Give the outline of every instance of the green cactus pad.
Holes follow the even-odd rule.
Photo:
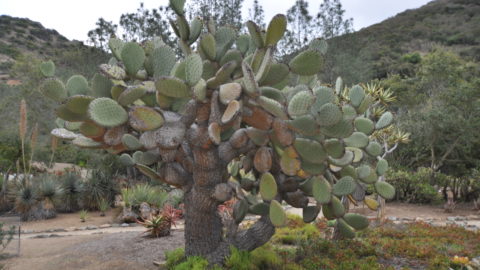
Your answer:
[[[55,78],[49,78],[44,81],[39,88],[41,93],[45,96],[54,100],[54,101],[61,102],[66,98],[67,98],[67,92],[66,92],[64,84],[59,80]]]
[[[111,89],[111,95],[112,99],[117,100],[120,95],[125,91],[126,87],[121,85],[114,85]]]
[[[154,49],[153,53],[150,56],[152,63],[154,79],[159,79],[160,77],[169,75],[172,69],[176,62],[176,58],[175,53],[171,47],[165,45]]]
[[[327,139],[324,144],[326,152],[333,158],[341,158],[345,153],[345,148],[343,144],[340,140],[336,139]]]
[[[342,177],[349,176],[355,179],[358,177],[356,170],[353,166],[349,165],[350,166],[343,167],[340,172],[340,176]]]
[[[323,105],[322,105],[320,109],[318,110],[318,114],[315,116],[317,121],[321,127],[324,127],[333,126],[339,123],[342,119],[343,115],[339,107],[336,105],[332,103],[327,103]]]
[[[257,145],[259,146],[263,146],[267,144],[269,140],[268,133],[266,131],[250,127],[246,130],[247,135],[252,142]]]
[[[309,223],[315,221],[318,216],[318,215],[321,210],[321,206],[308,206],[302,209],[304,210],[302,212],[303,220],[305,223]]]
[[[371,169],[370,170],[370,174],[365,178],[360,178],[361,181],[367,184],[372,184],[376,182],[377,182],[378,178],[377,174],[376,174],[375,170]]]
[[[345,141],[346,146],[351,147],[362,148],[368,145],[369,144],[369,140],[368,136],[361,132],[354,132],[351,136],[343,140]]]
[[[353,213],[348,213],[344,215],[343,219],[352,227],[356,230],[361,230],[366,229],[369,225],[369,221],[366,217],[359,214]]]
[[[66,105],[64,103],[56,108],[56,115],[60,118],[66,121],[75,122],[84,121],[88,119],[88,115],[86,114],[81,114],[75,113],[68,109]]]
[[[365,96],[365,92],[361,86],[357,85],[355,85],[350,89],[349,96],[350,101],[353,106],[357,108],[358,107],[359,107],[363,100]]]
[[[239,98],[242,92],[242,88],[240,84],[238,83],[228,83],[220,86],[219,93],[219,100],[225,105],[229,104],[230,102]]]
[[[364,153],[360,148],[352,147],[346,147],[346,150],[351,151],[354,155],[353,163],[355,163],[359,162],[363,159],[364,155]]]
[[[301,163],[298,159],[290,157],[288,155],[285,151],[281,156],[280,161],[280,165],[282,172],[289,176],[295,176],[300,169],[301,165]]]
[[[275,88],[266,86],[264,86],[259,89],[262,96],[264,96],[275,100],[282,104],[286,103],[286,99],[284,95],[283,96],[283,92]]]
[[[306,50],[299,54],[294,58],[290,61],[289,66],[292,72],[299,75],[305,76],[314,75],[318,73],[321,69],[323,65],[323,60],[321,55],[318,51],[312,50]]]
[[[367,205],[368,208],[373,211],[377,211],[379,206],[379,204],[376,200],[369,198],[365,198],[364,200],[364,204]]]
[[[285,114],[284,106],[277,101],[263,96],[259,96],[257,100],[258,104],[264,109],[273,115],[280,118],[280,119],[284,120],[288,119],[288,117],[286,113]]]
[[[324,164],[317,164],[311,163],[304,161],[302,161],[301,166],[302,170],[311,175],[317,175],[322,174],[324,173],[326,169],[326,165]]]
[[[355,108],[347,104],[342,106],[343,118],[345,120],[350,121],[354,120],[357,116],[357,112],[356,112]]]
[[[64,125],[67,130],[74,131],[78,131],[82,123],[83,122],[70,122],[66,121],[64,124]]]
[[[268,215],[269,213],[270,205],[262,202],[263,203],[260,203],[254,204],[249,207],[249,212],[256,215],[262,215],[260,216]]]
[[[318,125],[316,121],[312,116],[308,115],[303,115],[305,116],[298,117],[293,120],[289,120],[288,123],[289,128],[294,131],[300,134],[309,136],[318,134],[319,130],[319,129]]]
[[[195,99],[196,100],[202,102],[206,102],[207,88],[206,81],[203,79],[202,79],[194,86],[193,91],[193,95]]]
[[[335,196],[332,196],[332,199],[329,205],[331,207],[333,215],[338,218],[344,216],[345,212],[345,208],[341,201]]]
[[[161,176],[154,171],[154,170],[147,166],[140,164],[135,164],[135,166],[140,172],[154,180],[160,180],[161,182]]]
[[[341,218],[337,220],[337,225],[336,227],[343,237],[350,239],[356,238],[355,237],[355,233],[354,229],[343,219]]]
[[[286,225],[287,220],[287,216],[283,208],[279,202],[275,200],[272,200],[270,204],[269,215],[270,219],[272,223],[275,227],[281,227]]]
[[[90,121],[85,121],[87,122],[82,122],[79,128],[80,133],[83,134],[85,137],[94,138],[102,137],[105,132],[105,128],[102,127]]]
[[[147,90],[145,87],[141,86],[137,85],[139,86],[131,86],[127,88],[118,96],[117,101],[120,105],[125,106],[132,104],[135,101],[141,98],[146,94]]]
[[[245,217],[248,212],[249,208],[248,202],[245,200],[239,200],[234,204],[233,209],[233,217],[236,223],[239,224]]]
[[[292,117],[294,118],[308,113],[310,109],[310,107],[315,101],[315,97],[308,91],[302,91],[295,94],[290,101],[288,105],[288,114]]]
[[[64,128],[56,128],[51,131],[51,135],[60,139],[69,140],[74,140],[78,135],[75,133],[68,130]]]
[[[365,97],[358,108],[357,107],[357,112],[360,114],[366,113],[364,112],[373,104],[374,100],[374,98],[369,95],[366,95]]]
[[[66,107],[71,111],[78,114],[86,114],[88,109],[88,107],[91,101],[95,99],[96,98],[88,96],[80,95],[76,95],[68,98],[65,102]]]
[[[90,93],[90,89],[88,85],[88,81],[83,76],[79,75],[72,75],[67,82],[65,87],[69,95],[69,96],[78,95],[87,95]]]
[[[372,141],[371,141],[365,149],[366,152],[370,155],[376,157],[381,155],[383,151],[382,147],[378,142]]]
[[[371,169],[369,165],[362,165],[358,167],[357,166],[356,170],[358,178],[362,180],[368,178],[371,173]]]
[[[326,204],[322,206],[322,211],[323,215],[326,219],[330,221],[335,219],[332,208],[330,204]]]
[[[247,94],[253,97],[257,96],[258,94],[258,83],[255,79],[255,76],[253,71],[250,65],[245,61],[243,61],[242,64],[242,69],[244,76],[242,81],[243,83],[244,88]]]
[[[97,142],[89,138],[82,136],[78,136],[71,142],[75,145],[79,147],[86,148],[98,148],[102,147],[102,143]]]
[[[201,57],[197,54],[192,54],[188,56],[187,57],[185,61],[186,65],[185,71],[186,73],[186,81],[188,85],[192,86],[196,85],[201,78],[202,77],[203,69],[203,63]]]
[[[312,190],[311,192],[316,201],[320,204],[326,204],[331,202],[332,198],[332,188],[330,184],[325,178],[321,177],[313,177]]]
[[[208,59],[212,61],[215,61],[216,55],[216,43],[215,39],[213,35],[209,33],[203,35],[200,41],[200,45],[201,49],[205,54]]]
[[[138,44],[134,42],[129,42],[125,44],[124,45],[121,53],[122,61],[124,64],[127,73],[133,76],[143,67],[145,59],[145,53],[141,46]]]
[[[260,179],[259,187],[259,191],[261,196],[264,201],[269,201],[275,198],[276,194],[277,196],[278,190],[277,185],[275,179],[272,174],[268,173],[263,173]]]
[[[316,100],[312,107],[312,112],[313,114],[317,114],[322,106],[328,103],[335,103],[336,98],[334,94],[332,89],[327,87],[321,86],[320,87],[316,87],[313,91],[314,94],[316,98]]]
[[[53,61],[50,60],[48,61],[42,62],[40,65],[40,70],[43,76],[48,77],[53,77],[55,74],[55,63],[54,65]]]
[[[222,66],[227,63],[231,61],[233,61],[236,63],[237,69],[241,68],[241,64],[243,59],[240,51],[235,49],[230,49],[232,50],[228,50],[224,56],[221,59],[219,63]]]
[[[177,15],[183,15],[184,13],[184,6],[186,1],[184,0],[170,0],[170,6],[174,11]]]
[[[375,184],[375,189],[378,194],[385,199],[393,199],[395,195],[395,189],[393,186],[386,182],[382,181],[377,181]]]
[[[190,28],[189,43],[191,44],[195,42],[197,40],[201,33],[203,27],[203,23],[201,19],[202,18],[196,17],[191,21]]]
[[[155,84],[157,91],[166,96],[171,97],[178,98],[189,97],[191,94],[190,88],[181,80],[177,78],[173,77],[161,77],[161,78],[157,80]]]
[[[355,127],[357,131],[361,132],[367,135],[369,135],[374,131],[375,127],[374,123],[369,119],[367,118],[361,117],[357,117],[354,122]]]
[[[121,55],[122,49],[124,45],[123,41],[117,38],[110,38],[108,45],[113,54],[117,60],[121,60]]]
[[[262,85],[267,85],[271,86],[277,84],[281,82],[287,77],[288,77],[289,72],[289,68],[286,64],[280,63],[272,63],[268,72],[266,76],[264,77],[260,83]]]
[[[375,125],[375,129],[379,130],[387,127],[392,124],[393,120],[393,116],[391,112],[386,112],[382,114],[382,115]]]
[[[344,156],[338,159],[336,159],[329,157],[329,159],[328,159],[330,163],[336,166],[343,167],[350,165],[353,161],[354,157],[354,154],[350,151],[345,151],[345,152]]]
[[[341,77],[337,77],[335,85],[335,93],[338,95],[340,95],[344,89],[344,85],[343,80]]]
[[[270,22],[268,26],[266,35],[265,40],[265,45],[270,46],[275,46],[277,43],[283,36],[286,30],[287,23],[287,19],[285,15],[281,14],[277,14],[279,15],[274,16]]]
[[[249,49],[250,38],[248,35],[244,34],[241,35],[240,34],[236,41],[236,47],[244,56]]]
[[[128,154],[127,153],[123,153],[119,158],[120,163],[123,165],[128,167],[136,165],[135,164],[135,163],[131,156]]]
[[[377,162],[376,171],[379,176],[380,176],[384,175],[388,169],[389,166],[387,160],[383,159],[381,159]]]
[[[89,103],[88,113],[91,119],[96,123],[104,127],[113,127],[118,126],[125,123],[128,119],[128,115],[124,108],[115,101],[109,98],[98,98]]]
[[[92,79],[91,82],[92,89],[93,91],[93,95],[96,97],[111,97],[111,89],[113,85],[113,84],[109,79],[104,76],[100,74],[96,73]]]
[[[354,192],[356,187],[356,183],[354,179],[350,176],[346,176],[341,178],[338,182],[333,185],[332,193],[337,196],[344,196],[350,194]]]
[[[162,115],[154,109],[149,107],[141,106],[137,106],[129,111],[129,125],[133,128],[138,131],[145,131],[154,130],[159,128],[164,124],[164,119]]]
[[[125,147],[130,150],[137,150],[143,147],[143,146],[140,142],[136,137],[132,135],[127,133],[122,136],[122,142]]]
[[[327,42],[323,39],[319,38],[316,38],[310,42],[309,47],[311,49],[319,51],[321,54],[325,55],[327,51],[328,47],[328,46]]]
[[[302,160],[304,160],[308,162],[316,164],[320,164],[324,162],[327,158],[327,154],[321,144],[315,141],[307,139],[299,138],[297,138],[294,143],[294,146],[299,155],[301,156]]]
[[[263,36],[262,37],[262,32],[259,26],[257,25],[252,21],[248,21],[246,24],[248,30],[251,38],[256,47],[259,49],[263,48],[265,46],[265,42]]]
[[[116,80],[122,80],[126,78],[126,74],[124,70],[120,67],[116,65],[101,64],[99,68],[99,69],[102,74],[108,78]]]
[[[325,135],[329,137],[338,138],[346,138],[350,136],[353,132],[354,130],[352,122],[346,120],[342,120],[336,124],[332,126],[327,126],[320,129],[321,132]]]

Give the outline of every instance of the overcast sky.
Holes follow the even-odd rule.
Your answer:
[[[117,23],[121,13],[135,12],[140,2],[144,3],[146,8],[157,8],[168,3],[168,0],[145,0],[141,1],[125,0],[84,0],[80,1],[58,0],[0,0],[0,14],[18,17],[25,17],[41,23],[44,27],[56,30],[69,39],[74,39],[83,41],[87,40],[87,32],[95,27],[95,23],[99,17]],[[340,0],[346,12],[346,17],[354,19],[354,26],[355,30],[380,22],[405,10],[419,7],[431,1],[430,0]],[[296,0],[259,0],[266,12],[266,22],[277,13],[284,13],[294,4]],[[308,0],[311,14],[316,14],[323,0]],[[248,18],[248,11],[254,0],[245,0],[242,11],[243,19]]]

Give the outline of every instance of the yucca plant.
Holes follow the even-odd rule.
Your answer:
[[[88,216],[88,211],[86,210],[81,210],[79,213],[80,220],[81,222],[85,222],[87,220]]]
[[[37,196],[34,191],[34,189],[31,184],[25,184],[27,185],[22,185],[18,187],[15,195],[15,202],[14,207],[15,211],[21,215],[21,220],[26,221],[34,219],[31,213],[36,209],[37,205]]]
[[[83,186],[82,203],[85,208],[92,210],[99,210],[99,202],[103,199],[110,203],[114,200],[115,195],[119,193],[118,190],[118,185],[113,181],[113,177],[104,173],[104,172],[97,170],[93,170],[90,177],[84,182]]]
[[[62,188],[63,192],[60,197],[59,202],[56,207],[63,212],[72,212],[76,211],[80,209],[80,205],[79,204],[83,190],[83,184],[81,178],[77,174],[73,173],[68,173],[60,177],[60,187]]]

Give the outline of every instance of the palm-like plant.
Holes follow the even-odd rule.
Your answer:
[[[19,187],[18,187],[15,198],[15,210],[16,212],[21,214],[22,216],[22,220],[28,220],[28,212],[29,212],[34,209],[37,203],[37,196],[34,191],[33,187],[30,185],[24,185]]]
[[[72,212],[76,211],[80,208],[79,206],[79,202],[83,189],[83,185],[80,178],[76,174],[72,173],[67,173],[60,178],[60,185],[63,191],[60,197],[61,204],[60,202],[57,207],[62,211],[67,212]]]

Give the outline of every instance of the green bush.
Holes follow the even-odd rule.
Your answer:
[[[184,248],[178,248],[173,250],[165,252],[166,261],[166,265],[167,269],[172,269],[182,261],[183,261],[185,257],[185,253]]]
[[[174,267],[173,270],[206,270],[208,266],[208,261],[202,257],[194,256],[193,257],[189,257],[186,261],[179,264]]]
[[[83,190],[83,184],[81,178],[77,174],[73,173],[68,173],[63,175],[59,179],[60,187],[62,188],[63,192],[60,197],[56,206],[59,211],[66,212],[74,212],[80,209],[80,201]]]
[[[433,179],[433,174],[430,168],[420,168],[415,172],[411,172],[400,170],[395,171],[391,170],[387,171],[386,180],[396,188],[396,200],[412,203],[440,203],[442,199],[436,188],[432,185]]]
[[[109,203],[113,202],[116,194],[119,194],[119,190],[118,185],[115,181],[113,175],[106,174],[105,172],[98,170],[93,170],[90,175],[85,181],[83,185],[82,200],[82,207],[91,210],[98,210],[100,201],[105,200]]]
[[[141,203],[145,202],[152,206],[159,208],[161,208],[168,199],[168,193],[159,187],[157,186],[152,186],[148,184],[138,184],[131,188],[122,189],[122,195],[124,202],[127,207],[131,206],[136,207],[140,206]]]

